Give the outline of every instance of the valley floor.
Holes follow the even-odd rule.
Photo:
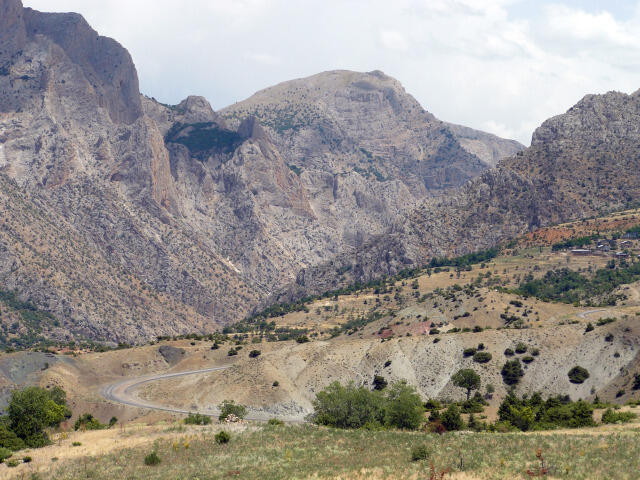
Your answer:
[[[180,424],[161,423],[150,426],[132,425],[99,431],[61,434],[51,446],[23,453],[33,456],[33,462],[12,468],[0,464],[0,478],[63,479],[105,479],[154,480],[239,478],[258,480],[300,478],[364,479],[430,479],[432,461],[438,473],[450,468],[444,479],[528,479],[527,469],[535,473],[540,464],[535,454],[540,450],[550,470],[550,478],[577,479],[636,479],[640,470],[640,424],[634,423],[624,426],[602,426],[597,428],[536,433],[449,433],[442,435],[396,431],[343,431],[310,426],[224,425],[231,433],[231,442],[225,445],[216,444],[213,437],[223,426],[187,427]],[[427,461],[411,461],[411,448],[425,444],[430,453]],[[162,461],[158,466],[145,466],[143,457],[155,450]]]

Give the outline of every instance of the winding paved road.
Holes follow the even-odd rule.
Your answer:
[[[103,387],[100,391],[101,395],[107,400],[133,407],[164,411],[174,413],[187,414],[196,412],[192,411],[179,409],[172,407],[167,407],[143,400],[134,395],[132,392],[144,384],[161,380],[191,375],[220,371],[229,368],[229,366],[223,366],[204,369],[162,374],[155,374],[123,379]],[[214,412],[197,412],[210,416],[218,415]]]
[[[100,390],[100,394],[107,400],[132,407],[148,409],[180,414],[199,413],[203,415],[215,417],[219,416],[219,411],[215,407],[206,411],[198,411],[194,409],[186,410],[161,405],[141,399],[132,393],[143,384],[184,376],[201,374],[224,370],[230,368],[230,366],[221,366],[209,368],[172,373],[158,374],[154,374],[123,379],[105,386]],[[248,420],[261,421],[267,421],[271,418],[278,418],[283,421],[295,423],[302,422],[302,418],[295,416],[284,416],[276,415],[265,412],[249,412],[245,418]]]

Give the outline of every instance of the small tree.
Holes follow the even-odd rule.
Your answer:
[[[421,399],[414,387],[409,386],[406,381],[400,381],[392,384],[386,395],[385,422],[388,426],[405,429],[416,430],[424,423],[424,407]]]
[[[472,390],[476,390],[480,387],[481,381],[480,377],[474,370],[470,369],[461,369],[453,375],[451,378],[455,386],[466,389],[467,400],[469,399]]]
[[[460,430],[464,427],[464,423],[461,416],[460,411],[456,404],[451,404],[442,414],[440,419],[442,424],[446,429],[448,431],[455,431]]]
[[[44,428],[57,426],[72,413],[65,404],[56,403],[50,392],[40,387],[28,387],[13,392],[7,410],[9,421],[9,428],[30,447],[44,446],[50,442]],[[55,399],[59,401],[64,401],[58,391]]]

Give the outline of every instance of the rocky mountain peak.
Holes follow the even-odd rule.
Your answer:
[[[21,0],[0,0],[0,62],[4,63],[13,55],[23,47],[26,39],[26,32],[23,17],[23,9]]]
[[[224,119],[214,112],[209,102],[203,96],[189,96],[178,104],[175,109],[178,113],[182,115],[181,120],[184,123],[194,123],[211,122],[215,123],[221,128],[227,128]]]
[[[60,47],[71,61],[82,69],[83,74],[95,91],[100,106],[108,110],[111,120],[115,123],[131,124],[142,115],[142,110],[137,73],[131,57],[125,48],[113,39],[101,36],[93,30],[81,15],[73,13],[42,13],[26,7],[23,11],[24,27],[28,36],[35,39],[39,36],[43,36]]]

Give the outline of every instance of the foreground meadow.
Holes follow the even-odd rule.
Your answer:
[[[507,479],[532,478],[527,472],[537,473],[540,462],[535,456],[539,450],[550,470],[546,478],[581,479],[637,479],[640,468],[640,429],[636,423],[626,426],[613,426],[576,430],[534,433],[449,433],[442,435],[396,431],[336,430],[307,425],[293,426],[250,426],[243,430],[232,430],[230,443],[219,444],[213,439],[220,426],[189,429],[168,426],[155,433],[153,442],[128,448],[128,442],[136,446],[135,435],[123,431],[112,438],[117,447],[107,453],[64,459],[40,464],[39,472],[25,465],[11,470],[1,466],[3,476],[13,473],[15,478],[52,479],[204,480],[229,478],[266,480],[291,478],[390,479],[416,479],[431,478],[431,461],[438,472],[449,470],[444,479]],[[426,446],[427,459],[412,460],[412,450],[421,445]],[[145,465],[145,457],[155,451],[160,461],[157,465]],[[75,448],[69,439],[55,447],[58,451]],[[77,433],[76,439],[82,439],[82,433]],[[45,448],[40,455],[47,454]]]

